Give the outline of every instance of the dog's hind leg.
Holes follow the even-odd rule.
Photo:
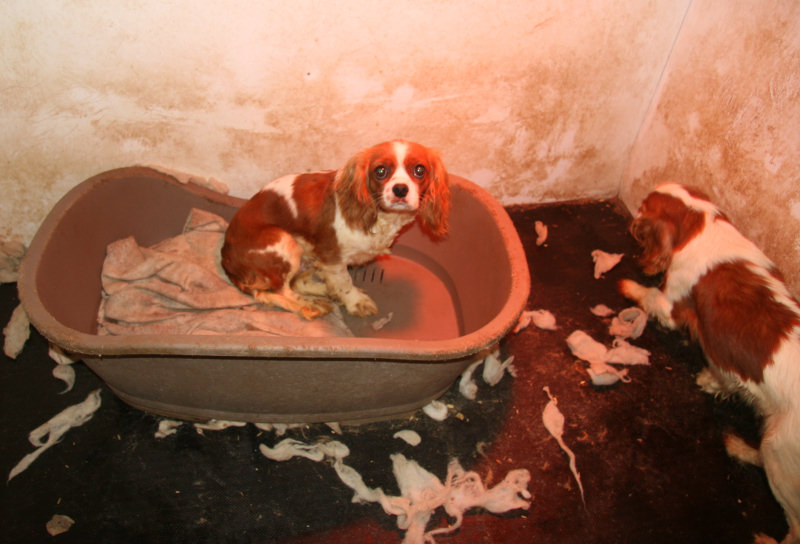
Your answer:
[[[304,250],[298,242],[288,233],[280,230],[278,241],[267,250],[262,252],[263,259],[271,264],[267,259],[267,256],[276,255],[283,274],[280,282],[273,282],[272,288],[256,290],[253,295],[255,300],[260,303],[281,308],[296,313],[307,321],[328,313],[332,310],[332,305],[327,301],[304,296],[293,290],[292,286],[297,276],[305,274],[300,272]]]
[[[270,291],[262,291],[258,292],[254,295],[254,299],[258,302],[266,305],[278,307],[297,314],[308,321],[326,314],[332,310],[332,305],[324,300],[301,296],[295,292],[286,283],[281,290],[276,292]]]
[[[292,286],[295,291],[301,294],[323,297],[329,294],[328,286],[321,280],[316,277],[316,269],[310,268],[298,274],[292,282]]]
[[[766,422],[760,449],[761,456],[770,487],[775,497],[783,508],[789,527],[789,532],[783,540],[783,544],[795,544],[800,543],[800,442],[797,437],[798,433],[797,425],[790,415],[782,414],[777,414],[769,417]]]

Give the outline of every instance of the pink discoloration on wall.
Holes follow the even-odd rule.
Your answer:
[[[800,215],[797,211],[800,200],[800,4],[786,1],[766,5],[756,2],[740,4],[694,2],[688,13],[658,93],[637,141],[621,185],[621,195],[631,209],[635,209],[648,191],[659,182],[673,180],[696,186],[710,195],[739,229],[758,244],[781,268],[794,293],[800,293]]]
[[[122,2],[57,4],[12,2],[0,20],[0,44],[4,53],[0,147],[3,158],[0,236],[30,238],[44,215],[67,189],[101,170],[132,164],[157,164],[225,181],[235,195],[248,196],[267,181],[287,173],[338,167],[358,149],[393,138],[409,138],[439,149],[452,172],[474,178],[506,204],[614,195],[627,158],[689,1],[645,3],[607,0],[543,2],[480,3],[452,0],[300,2]]]
[[[562,1],[466,4],[457,0],[407,0],[327,2],[195,3],[182,0],[176,3],[123,2],[55,4],[10,2],[0,18],[0,46],[4,52],[3,83],[0,87],[0,186],[0,238],[28,241],[49,209],[70,187],[103,170],[133,164],[156,164],[225,181],[235,195],[249,196],[268,181],[284,174],[338,167],[356,150],[391,138],[406,138],[439,148],[450,170],[482,184],[505,204],[621,196],[633,209],[653,185],[668,178],[694,184],[711,193],[736,224],[780,264],[795,292],[800,291],[800,99],[800,9],[796,1],[719,3],[685,0],[670,2]]]

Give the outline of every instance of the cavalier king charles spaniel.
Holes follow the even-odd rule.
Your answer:
[[[221,263],[231,282],[258,302],[289,310],[309,320],[329,312],[333,308],[327,298],[340,302],[350,314],[363,317],[376,314],[378,310],[374,300],[353,285],[347,266],[363,264],[390,251],[390,247],[402,229],[417,218],[423,229],[434,238],[441,238],[447,233],[450,204],[449,178],[438,153],[417,143],[398,140],[387,142],[362,150],[338,170],[284,176],[268,184],[239,209],[228,226],[221,252]]]
[[[788,290],[774,264],[749,240],[736,230],[725,215],[700,192],[674,183],[658,185],[643,201],[631,225],[631,233],[643,248],[640,262],[646,274],[664,273],[662,289],[645,287],[631,280],[622,280],[619,285],[622,294],[635,301],[652,317],[669,329],[684,328],[700,343],[709,364],[698,376],[697,382],[705,392],[717,395],[741,394],[763,417],[762,440],[757,450],[735,435],[725,435],[726,450],[736,459],[763,467],[774,495],[784,509],[789,527],[784,543],[800,542],[800,305]],[[771,538],[759,534],[757,542],[772,542]]]

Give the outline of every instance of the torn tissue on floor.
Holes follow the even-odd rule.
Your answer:
[[[566,341],[569,348],[576,357],[589,363],[588,372],[594,385],[602,386],[611,385],[618,381],[629,382],[628,369],[619,370],[615,368],[610,364],[635,365],[644,365],[649,364],[649,351],[632,345],[623,339],[618,337],[614,340],[611,350],[583,331],[577,330],[570,334]]]
[[[648,316],[644,311],[637,307],[631,307],[620,311],[618,315],[613,318],[609,330],[609,334],[616,337],[629,338],[635,339],[642,335],[648,320]]]
[[[151,247],[140,247],[132,236],[109,244],[102,271],[103,294],[98,314],[98,333],[110,335],[141,334],[211,334],[323,337],[328,336],[353,336],[336,311],[308,323],[292,313],[274,309],[265,309],[228,282],[219,264],[219,247],[228,224],[220,216],[194,208],[189,215],[182,234],[165,240]]]
[[[555,316],[547,310],[539,309],[537,310],[523,311],[517,323],[512,331],[515,334],[526,328],[532,323],[539,329],[548,330],[556,330],[557,328]]]
[[[100,388],[91,392],[83,402],[69,407],[29,433],[29,443],[38,448],[25,456],[10,472],[8,476],[9,481],[25,470],[45,451],[60,441],[65,433],[74,427],[81,426],[91,419],[101,404]]]
[[[8,358],[15,359],[21,352],[30,335],[30,324],[26,312],[20,303],[14,310],[8,324],[3,328],[4,340],[4,353]]]
[[[504,480],[488,490],[476,472],[464,470],[456,458],[450,461],[444,483],[413,460],[398,453],[391,455],[394,475],[400,491],[400,496],[386,495],[382,489],[368,487],[359,473],[353,468],[344,464],[343,459],[350,454],[348,447],[337,441],[321,441],[315,444],[308,444],[292,439],[286,439],[271,448],[261,444],[260,450],[267,458],[277,461],[285,461],[295,456],[302,456],[317,462],[327,459],[332,460],[334,468],[341,481],[354,491],[353,502],[378,502],[387,514],[397,516],[397,527],[405,531],[403,544],[421,544],[435,542],[434,536],[453,532],[461,526],[464,514],[474,508],[483,508],[492,513],[501,513],[530,507],[531,495],[527,488],[531,476],[527,469],[517,469],[509,471]],[[452,525],[425,531],[434,511],[443,506],[448,515],[456,520]]]
[[[569,467],[578,485],[582,501],[585,507],[585,498],[580,475],[577,469],[575,455],[571,449],[567,446],[563,439],[565,418],[561,411],[557,407],[557,399],[552,393],[547,385],[543,389],[548,396],[549,400],[544,409],[542,415],[542,420],[545,427],[554,438],[567,456],[569,460]]]
[[[624,255],[625,254],[614,254],[599,250],[593,250],[591,254],[593,260],[595,264],[594,269],[594,278],[597,279],[601,278],[604,274],[615,267],[620,262]]]

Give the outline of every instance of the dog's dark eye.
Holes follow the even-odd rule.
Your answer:
[[[389,173],[389,169],[385,166],[382,165],[377,167],[374,170],[374,175],[377,180],[385,180]]]
[[[413,170],[413,174],[415,177],[420,179],[423,178],[426,172],[426,168],[422,165],[416,165]]]

